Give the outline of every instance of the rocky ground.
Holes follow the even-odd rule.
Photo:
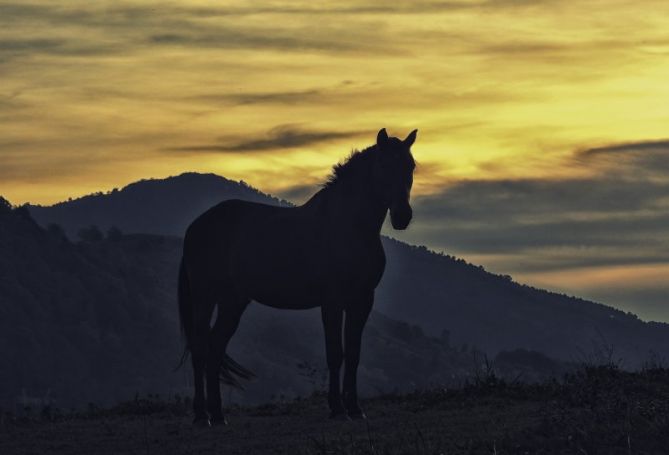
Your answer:
[[[164,400],[154,397],[127,402],[110,409],[90,408],[84,412],[64,414],[56,410],[45,409],[38,415],[19,417],[4,412],[0,424],[0,454],[314,454],[650,454],[669,453],[669,370],[653,368],[633,373],[620,371],[613,367],[587,367],[560,380],[531,385],[505,382],[489,372],[460,388],[449,390],[437,389],[405,395],[391,395],[364,400],[368,418],[364,421],[328,421],[324,395],[288,402],[277,402],[257,407],[229,409],[227,427],[193,428],[187,400],[176,399]]]

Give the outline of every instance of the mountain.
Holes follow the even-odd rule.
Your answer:
[[[46,207],[32,205],[28,206],[33,218],[43,225],[53,223],[61,225],[72,239],[76,239],[79,229],[93,224],[105,230],[112,226],[116,226],[124,232],[182,236],[189,223],[198,215],[221,200],[235,198],[278,205],[289,205],[288,202],[266,195],[242,182],[235,182],[213,174],[184,173],[177,177],[161,180],[152,179],[139,181],[128,185],[120,190],[115,189],[107,193],[97,193]]]
[[[600,304],[525,286],[515,282],[508,276],[494,275],[454,257],[435,253],[427,249],[384,238],[384,244],[388,257],[386,272],[378,290],[375,308],[389,317],[419,326],[429,335],[449,338],[452,345],[470,345],[494,355],[500,351],[521,348],[539,351],[565,361],[603,359],[622,360],[625,367],[634,368],[639,366],[651,355],[669,355],[669,324],[643,322],[634,315]],[[114,225],[126,232],[164,234],[180,236],[193,218],[206,208],[225,199],[240,198],[271,204],[289,204],[252,188],[242,182],[234,182],[216,175],[189,173],[160,180],[144,180],[106,194],[100,193],[46,207],[30,206],[29,210],[38,222],[45,226],[58,222],[71,236],[83,227],[94,224],[105,230]]]
[[[76,406],[88,403],[107,404],[149,393],[191,395],[190,366],[174,371],[182,350],[177,320],[175,283],[182,239],[148,234],[115,234],[73,244],[55,225],[46,230],[36,223],[25,208],[13,209],[0,197],[0,408],[55,401],[58,407]],[[323,335],[318,311],[294,312],[273,310],[256,304],[250,306],[229,349],[230,354],[258,375],[242,395],[228,390],[225,398],[244,403],[266,402],[273,398],[304,396],[325,385],[326,374]],[[420,329],[374,312],[364,336],[363,365],[360,371],[361,392],[365,395],[412,389],[433,384],[450,384],[465,377],[475,367],[473,354],[449,347],[447,340],[425,336]]]

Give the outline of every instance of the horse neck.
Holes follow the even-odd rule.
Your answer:
[[[349,225],[353,224],[360,233],[367,234],[379,234],[387,213],[387,209],[375,195],[369,182],[364,179],[357,179],[350,181],[341,181],[324,190],[326,193],[323,198],[327,200],[327,208],[333,218]]]

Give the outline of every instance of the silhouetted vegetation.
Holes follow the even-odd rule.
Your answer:
[[[6,214],[10,212],[11,212],[12,207],[10,203],[4,198],[0,196],[0,214]]]
[[[63,228],[59,224],[55,223],[50,223],[47,227],[47,232],[54,237],[63,240],[67,240],[67,237]]]
[[[100,229],[95,225],[88,226],[90,227],[80,229],[78,232],[78,236],[82,241],[91,242],[96,242],[100,241],[104,238],[102,233]]]
[[[121,230],[117,227],[113,226],[108,229],[106,238],[109,240],[114,241],[118,241],[122,239],[123,234]]]

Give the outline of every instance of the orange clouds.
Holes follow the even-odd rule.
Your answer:
[[[434,192],[447,181],[463,178],[551,175],[560,170],[560,159],[575,148],[597,142],[632,141],[662,136],[669,90],[664,82],[669,66],[665,56],[666,2],[512,2],[502,1],[408,2],[382,7],[372,2],[294,3],[239,3],[222,6],[219,2],[193,1],[161,3],[136,0],[125,2],[70,2],[67,7],[49,2],[18,3],[0,2],[0,63],[4,87],[0,96],[2,192],[14,201],[53,202],[64,192],[78,194],[102,187],[115,186],[140,177],[172,175],[185,170],[214,170],[233,178],[243,178],[269,191],[282,191],[291,182],[272,179],[278,166],[298,178],[293,184],[312,184],[327,174],[329,166],[354,147],[365,147],[372,139],[346,136],[348,131],[373,132],[384,126],[400,135],[415,127],[421,128],[421,140],[416,149],[417,158],[433,170],[417,186],[417,193]],[[216,157],[206,148],[187,156],[165,155],[164,150],[210,143],[234,152],[235,142],[223,143],[218,139],[239,137],[265,151],[259,139],[284,124],[298,124],[311,131],[327,131],[331,136],[318,143],[293,143],[277,152],[276,160],[263,155],[251,158],[252,148]]]

